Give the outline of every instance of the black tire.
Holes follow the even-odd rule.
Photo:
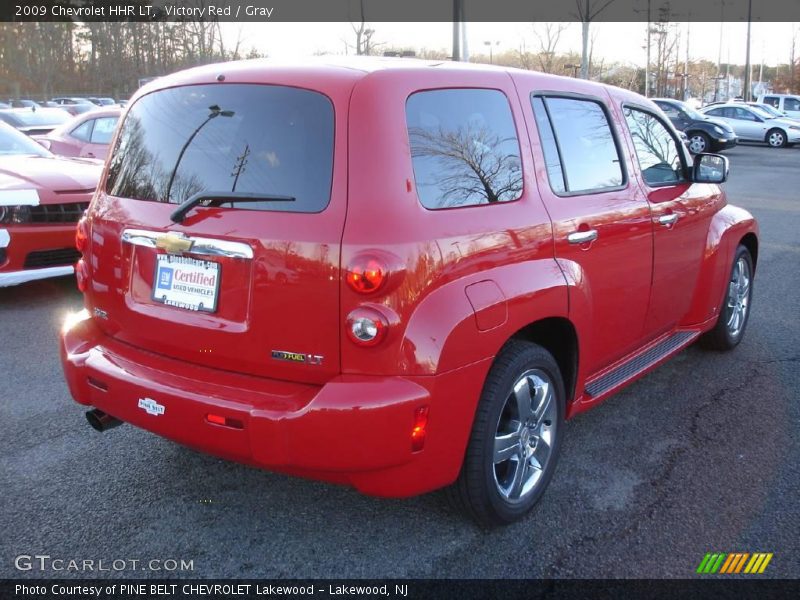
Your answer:
[[[743,245],[739,245],[732,262],[731,271],[723,303],[720,310],[718,319],[714,327],[700,338],[700,345],[708,349],[722,351],[729,351],[736,347],[743,338],[749,318],[752,306],[754,271],[752,257],[748,249]],[[746,302],[744,314],[742,321],[736,328],[732,327],[732,318],[737,306],[741,306],[740,293],[735,293],[735,280],[737,276],[737,270],[740,260],[744,261],[747,270],[748,284],[746,295]]]
[[[782,129],[777,128],[773,128],[766,133],[765,141],[772,147],[786,147],[788,142],[786,134]]]
[[[558,366],[551,354],[537,344],[511,339],[498,355],[486,379],[477,410],[463,465],[457,481],[447,489],[447,494],[452,503],[481,525],[486,526],[506,525],[520,519],[532,509],[544,492],[553,474],[559,455],[565,415],[565,394],[563,380]],[[542,411],[533,410],[531,419],[540,421],[538,438],[533,432],[533,427],[520,426],[518,430],[528,429],[528,434],[517,433],[518,440],[513,446],[516,454],[497,464],[495,458],[496,436],[505,423],[524,422],[505,419],[509,410],[513,411],[520,397],[514,393],[515,383],[518,390],[524,389],[529,395],[531,405],[539,403]],[[521,469],[522,477],[528,472],[530,479],[524,480],[532,486],[523,493],[524,485],[519,485],[520,497],[515,499],[512,492],[506,498],[501,490],[505,481],[499,471],[514,469],[514,473],[507,477],[516,482],[516,470]],[[553,391],[549,402],[538,400],[540,393],[543,399],[549,393],[543,390]],[[536,382],[544,383],[539,387],[531,387]],[[530,457],[520,460],[529,451]]]
[[[694,131],[687,135],[689,143],[688,146],[691,153],[696,154],[704,152],[710,152],[712,148],[710,137],[706,134],[700,131]]]

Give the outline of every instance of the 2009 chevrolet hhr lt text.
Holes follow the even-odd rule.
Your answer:
[[[748,320],[758,248],[757,224],[747,211],[728,205],[719,184],[727,178],[728,160],[712,153],[691,157],[658,106],[637,94],[595,83],[510,69],[398,59],[292,64],[251,61],[197,68],[159,79],[141,90],[131,102],[116,135],[102,180],[76,236],[83,257],[76,270],[86,307],[64,325],[61,351],[70,391],[97,430],[123,421],[215,455],[279,471],[351,485],[368,495],[409,496],[444,487],[473,517],[484,523],[508,523],[532,508],[553,475],[567,418],[592,407],[699,339],[720,350],[739,344]]]

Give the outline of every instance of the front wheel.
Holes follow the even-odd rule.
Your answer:
[[[693,154],[697,154],[709,151],[711,146],[710,139],[707,135],[701,132],[693,132],[689,137],[689,142],[688,146],[691,153]]]
[[[766,140],[768,144],[772,147],[783,147],[787,145],[787,139],[786,135],[783,130],[779,129],[771,129],[767,134]]]
[[[448,491],[451,499],[463,510],[482,525],[504,525],[518,520],[531,510],[542,495],[551,478],[557,462],[563,431],[565,408],[564,384],[557,364],[550,353],[538,345],[513,339],[500,352],[487,377],[477,411],[465,458],[458,480]]]
[[[745,246],[739,245],[735,254],[726,296],[715,327],[704,335],[700,340],[703,346],[716,350],[730,350],[736,347],[743,337],[749,317],[752,298],[754,269],[751,254]]]

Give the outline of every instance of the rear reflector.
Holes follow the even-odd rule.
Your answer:
[[[218,425],[235,429],[243,429],[243,424],[241,421],[223,416],[210,413],[206,415],[206,421],[212,424]]]
[[[424,446],[426,434],[426,429],[428,418],[428,406],[423,406],[416,409],[414,417],[414,425],[411,432],[411,440],[412,452],[418,452],[422,450]]]

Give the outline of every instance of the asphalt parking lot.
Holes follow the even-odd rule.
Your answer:
[[[178,575],[201,577],[484,577],[488,578],[581,577],[691,577],[706,552],[774,552],[765,576],[800,578],[800,292],[800,148],[778,150],[742,145],[727,152],[731,162],[728,199],[751,210],[761,222],[761,245],[750,325],[741,347],[729,354],[708,353],[693,347],[604,404],[568,423],[560,465],[544,499],[525,521],[507,528],[485,532],[451,511],[440,493],[402,501],[366,498],[349,489],[263,472],[200,454],[126,425],[101,435],[87,427],[82,408],[72,402],[62,377],[56,342],[59,325],[68,312],[82,307],[73,279],[63,279],[0,290],[0,364],[2,368],[0,459],[0,522],[0,577],[80,576],[93,574],[15,569],[15,556],[42,554],[65,559],[192,560],[194,571],[181,573],[129,570],[116,575],[147,577]]]

